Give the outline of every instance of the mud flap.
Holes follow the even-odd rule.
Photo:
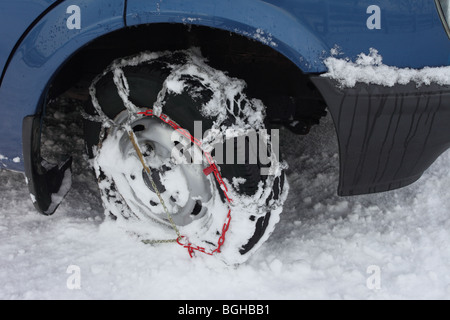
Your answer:
[[[45,215],[50,215],[54,213],[70,189],[72,180],[71,175],[71,170],[72,158],[68,157],[58,165],[51,164],[41,157],[40,146],[40,140],[41,118],[39,115],[25,117],[23,121],[22,131],[23,137],[23,151],[25,171],[28,186],[33,203],[36,209],[41,213]]]
[[[357,83],[353,88],[340,88],[334,80],[319,76],[314,76],[310,78],[323,95],[334,121],[338,138],[340,154],[340,178],[338,194],[342,196],[348,196],[388,191],[403,187],[417,181],[426,169],[445,151],[450,147],[450,87],[434,84],[418,86],[412,82],[405,85],[397,84],[392,87],[371,84]]]

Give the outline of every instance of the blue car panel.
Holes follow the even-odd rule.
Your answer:
[[[330,48],[324,43],[298,17],[291,14],[290,10],[294,7],[303,6],[303,1],[295,1],[291,7],[286,9],[279,7],[279,3],[273,3],[257,0],[212,0],[208,1],[198,0],[189,1],[177,0],[162,1],[154,0],[128,0],[127,9],[127,25],[138,25],[148,23],[161,23],[165,22],[200,25],[225,30],[252,38],[274,48],[287,57],[306,72],[319,72],[325,70],[322,60],[318,58],[325,54]]]
[[[337,48],[344,57],[354,58],[362,52],[368,53],[370,47],[376,48],[384,58],[384,63],[399,67],[421,68],[425,66],[441,66],[449,64],[450,52],[450,44],[433,1],[347,0],[329,0],[323,1],[301,0],[262,1],[258,0],[212,0],[208,1],[198,0],[191,1],[175,0],[128,0],[127,9],[127,25],[164,22],[202,25],[230,31],[249,37],[267,44],[287,57],[306,73],[315,73],[328,71],[322,61],[330,54],[332,48]],[[370,29],[366,24],[372,13],[367,9],[374,5],[380,7],[381,29]]]
[[[43,103],[51,80],[57,71],[75,52],[94,39],[124,26],[123,16],[125,4],[123,0],[74,0],[60,3],[49,12],[30,30],[18,47],[5,72],[0,89],[2,120],[0,128],[0,166],[11,170],[24,171],[22,151],[22,122],[25,117],[40,112],[39,108]],[[81,29],[68,29],[67,23],[70,13],[69,7],[76,5],[81,9]]]
[[[58,0],[2,0],[0,3],[0,11],[1,15],[0,24],[0,72],[3,72],[6,63],[16,44],[31,24],[54,3]]]
[[[370,48],[376,48],[382,56],[385,64],[403,68],[407,67],[418,69],[427,66],[435,67],[449,65],[450,51],[450,42],[443,27],[434,1],[369,0],[307,1],[287,0],[275,1],[270,2],[288,11],[306,24],[315,36],[319,37],[329,48],[337,47],[344,57],[354,60],[361,52],[368,53]],[[370,29],[367,25],[372,14],[371,7],[376,5],[380,10],[380,29]]]

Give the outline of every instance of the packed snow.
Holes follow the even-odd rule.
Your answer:
[[[281,219],[268,241],[245,263],[238,266],[227,266],[218,259],[200,254],[191,260],[186,250],[175,244],[149,246],[128,235],[113,222],[105,218],[94,176],[86,161],[77,110],[69,113],[69,105],[77,102],[62,100],[52,104],[44,138],[44,157],[57,161],[56,154],[72,149],[74,156],[72,189],[53,217],[41,216],[35,211],[22,174],[0,170],[0,299],[293,299],[448,299],[450,295],[450,198],[448,194],[450,187],[450,153],[443,154],[418,182],[401,190],[380,194],[341,198],[336,195],[338,180],[338,147],[331,118],[327,117],[307,136],[297,136],[282,128],[280,134],[280,150],[284,159],[289,163],[288,175],[290,190]]]

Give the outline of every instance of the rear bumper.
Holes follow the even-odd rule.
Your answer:
[[[391,87],[358,83],[354,88],[340,89],[334,80],[319,76],[313,76],[312,80],[324,97],[335,124],[338,139],[340,156],[340,177],[338,194],[344,196],[381,192],[403,187],[419,179],[425,170],[445,151],[450,147],[450,87],[444,87],[436,84],[418,87],[413,83]]]

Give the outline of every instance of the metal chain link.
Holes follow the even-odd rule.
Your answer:
[[[182,128],[170,121],[166,121],[166,115],[154,114],[152,109],[144,112],[137,112],[138,108],[129,100],[129,88],[127,79],[123,71],[120,66],[115,66],[114,69],[109,69],[102,74],[96,77],[90,86],[89,91],[94,108],[99,116],[92,116],[85,113],[83,116],[87,119],[104,123],[100,139],[101,143],[105,134],[106,128],[114,127],[115,123],[104,113],[100,105],[96,96],[96,84],[106,73],[112,71],[114,83],[129,115],[128,121],[130,122],[136,117],[136,113],[147,116],[152,115],[156,116],[186,136],[183,132]],[[170,213],[152,177],[150,168],[146,163],[142,152],[137,141],[137,139],[132,129],[128,128],[126,130],[141,163],[151,184],[161,203],[171,226],[177,235],[177,239],[159,240],[151,240],[147,239],[141,241],[145,244],[177,243],[187,249],[191,258],[196,250],[211,255],[215,253],[219,253],[221,248],[225,241],[225,235],[229,227],[231,219],[231,209],[229,209],[226,220],[223,226],[222,233],[218,242],[217,248],[211,252],[206,252],[205,248],[193,245],[186,237],[182,236],[174,222]],[[211,156],[207,153],[205,153],[210,166],[204,173],[207,175],[213,173],[230,205],[231,201],[227,193],[228,190],[220,175]],[[158,94],[158,102],[162,100],[165,94],[165,86],[162,91]],[[208,74],[213,78],[218,77],[206,69],[201,70]],[[222,99],[224,99],[224,89],[222,84],[218,89],[222,94]],[[200,146],[200,143],[190,135],[189,137],[192,141]],[[203,85],[210,87],[206,83]],[[147,115],[147,111],[152,112]],[[185,241],[181,240],[185,237]]]
[[[169,243],[176,242],[182,237],[179,231],[172,218],[170,213],[165,204],[164,200],[161,195],[152,177],[150,167],[146,163],[142,152],[137,142],[135,134],[132,130],[128,130],[128,135],[131,141],[141,163],[152,186],[155,191],[166,214],[171,226],[176,233],[178,239],[164,240],[143,240],[144,244],[163,243]]]
[[[131,142],[146,173],[153,188],[154,189],[167,216],[171,226],[177,235],[177,239],[159,240],[153,240],[147,239],[141,241],[145,244],[152,244],[177,243],[187,249],[191,259],[195,254],[195,250],[210,255],[221,252],[221,248],[225,241],[225,235],[229,228],[231,220],[231,207],[229,209],[226,220],[223,226],[221,235],[220,235],[216,249],[210,252],[206,251],[206,248],[193,245],[186,237],[181,235],[171,216],[159,191],[151,175],[151,169],[147,165],[135,135],[131,129],[126,129]],[[215,164],[213,159],[209,153],[205,152],[205,156],[210,166],[203,171],[206,176],[213,173],[217,181],[221,187],[223,193],[230,205],[232,201],[228,196],[228,190]],[[173,129],[178,131],[189,138],[200,147],[201,142],[197,141],[180,127],[169,119],[164,114],[158,117],[166,123],[170,125]],[[154,116],[153,110],[147,110],[147,111],[137,113],[146,116]]]

